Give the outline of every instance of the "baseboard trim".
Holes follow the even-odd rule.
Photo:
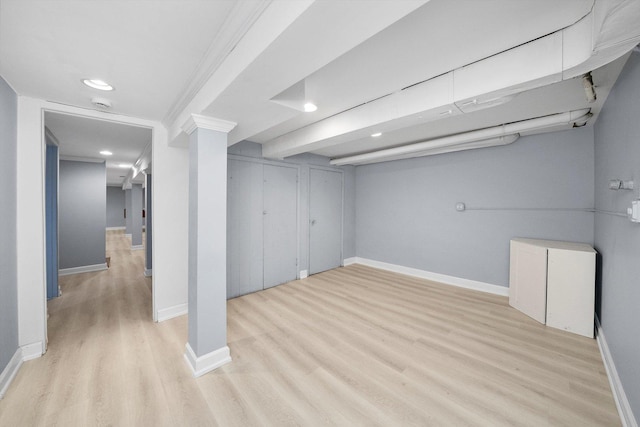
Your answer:
[[[154,274],[152,274],[152,269],[147,269],[145,268],[144,272],[144,276],[146,277],[150,277]]]
[[[602,328],[598,316],[595,316],[596,328],[596,338],[613,394],[614,398],[622,423],[624,427],[638,427],[638,424],[633,413],[616,368]]]
[[[188,303],[184,303],[162,309],[157,310],[157,321],[160,322],[168,320],[188,313]]]
[[[126,227],[124,226],[116,226],[114,227],[106,227],[106,230],[109,231],[126,230]]]
[[[359,257],[355,257],[355,263],[411,276],[430,280],[444,284],[493,294],[503,296],[508,296],[508,287],[502,286],[446,275],[427,271],[403,266],[364,258]]]
[[[144,245],[132,245],[131,248],[132,251],[142,250],[144,249]]]
[[[343,266],[346,266],[351,265],[357,263],[357,257],[351,257],[343,260]]]
[[[17,348],[13,356],[5,368],[0,374],[0,400],[4,397],[11,383],[17,374],[23,362],[23,357],[21,348]]]
[[[125,237],[127,237],[131,238],[132,236],[132,234],[130,233],[125,233]],[[126,226],[125,229],[126,231]]]
[[[186,351],[184,357],[192,371],[194,378],[199,377],[228,363],[231,362],[230,351],[229,347],[225,346],[219,349],[209,353],[203,356],[197,357],[188,342],[186,345]]]
[[[301,270],[299,273],[299,279],[304,279],[308,277],[308,270]]]
[[[45,349],[42,342],[37,342],[27,345],[21,346],[22,358],[23,362],[41,357],[44,353]]]
[[[108,268],[106,263],[99,264],[89,265],[70,268],[60,269],[59,272],[59,276],[64,276],[74,274],[84,273],[89,272],[93,272],[105,270]]]

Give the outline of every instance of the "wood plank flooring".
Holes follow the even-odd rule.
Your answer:
[[[233,363],[194,380],[183,358],[187,333],[186,315],[158,324],[151,322],[151,282],[143,276],[143,251],[129,251],[130,241],[120,232],[109,231],[106,239],[112,267],[106,271],[61,277],[62,297],[49,302],[49,349],[43,357],[24,364],[0,405],[0,426],[323,426],[327,425],[418,426],[617,426],[620,422],[595,340],[544,327],[508,306],[507,298],[466,290],[356,265],[335,270],[228,301],[228,337]]]

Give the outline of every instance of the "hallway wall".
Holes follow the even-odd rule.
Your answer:
[[[124,208],[125,210],[125,192],[121,186],[107,186],[106,191],[106,227],[125,227]]]
[[[16,170],[17,154],[17,96],[8,84],[0,76],[0,149],[2,153],[0,157],[0,301],[0,375],[18,349],[17,253],[16,224],[17,174]],[[0,382],[0,395],[1,397],[3,384]]]

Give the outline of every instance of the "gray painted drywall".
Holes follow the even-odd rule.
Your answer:
[[[593,212],[518,210],[524,208],[546,208],[593,209],[594,152],[592,128],[585,128],[522,138],[512,145],[361,166],[356,167],[356,256],[365,258],[496,285],[508,286],[509,254],[509,240],[514,237],[525,237],[593,243]],[[462,201],[469,208],[488,208],[496,210],[471,210],[456,212],[455,204]]]
[[[59,178],[59,268],[64,269],[105,263],[106,194],[106,174],[105,163],[99,163],[70,161],[60,160]]]
[[[130,213],[131,225],[131,241],[132,247],[140,247],[142,244],[142,215],[143,203],[142,186],[139,184],[133,184],[130,192],[131,196],[131,209]],[[129,218],[129,209],[127,212]]]
[[[636,419],[640,420],[640,338],[640,224],[635,224],[623,217],[597,213],[595,220],[595,247],[600,255],[597,286],[597,310],[603,331],[618,373]],[[595,126],[595,200],[597,209],[624,213],[631,204],[631,200],[639,198],[640,178],[640,73],[640,54],[633,52],[609,96]],[[636,189],[632,191],[612,191],[607,188],[610,179],[634,180]]]
[[[125,202],[125,192],[121,186],[107,186],[106,199],[106,227],[125,227],[126,224],[124,216]]]
[[[152,225],[153,225],[152,218],[153,213],[152,210],[152,174],[146,174],[146,187],[144,191],[145,198],[144,199],[146,216],[145,219],[146,228],[145,241],[145,269],[148,274],[152,269],[152,238],[153,234]]]
[[[344,187],[343,228],[343,258],[355,257],[355,168],[351,166],[337,168],[330,165],[328,158],[312,154],[301,154],[284,159],[286,163],[298,165],[300,169],[299,182],[300,193],[299,206],[300,215],[299,232],[300,239],[299,246],[299,270],[309,270],[309,200],[308,196],[309,182],[309,168],[313,166],[321,166],[343,171]],[[254,158],[262,160],[262,145],[247,141],[243,141],[228,148],[228,154]]]
[[[189,135],[189,231],[188,314],[188,343],[197,357],[203,356],[227,346],[226,281],[226,269],[227,159],[227,133],[198,128]]]
[[[0,149],[2,153],[0,157],[0,300],[0,374],[2,373],[18,348],[17,273],[16,211],[17,183],[17,96],[7,83],[0,76]]]

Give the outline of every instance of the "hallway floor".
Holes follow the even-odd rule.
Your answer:
[[[402,426],[406,425],[569,426],[618,426],[620,422],[595,340],[544,327],[508,306],[506,298],[462,289],[355,265],[334,270],[228,301],[228,339],[233,362],[194,380],[183,357],[187,334],[187,315],[158,324],[151,321],[151,280],[143,276],[144,251],[129,251],[130,242],[122,232],[108,232],[107,245],[112,267],[106,271],[61,277],[62,296],[49,302],[49,349],[42,358],[25,362],[0,405],[0,426],[155,426],[359,425]]]

